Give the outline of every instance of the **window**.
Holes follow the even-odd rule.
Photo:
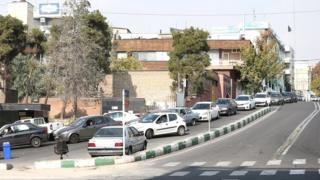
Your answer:
[[[180,113],[184,115],[187,114],[186,110],[185,109],[181,109],[180,112]],[[170,116],[170,115],[169,114],[169,116]]]
[[[20,124],[18,125],[17,125],[13,127],[15,132],[28,131],[30,129],[29,126],[28,126],[25,124]]]
[[[169,114],[169,121],[173,121],[177,120],[177,115],[175,114]]]
[[[157,121],[158,124],[167,122],[167,115],[162,115]]]
[[[134,136],[135,134],[137,136],[139,133],[139,131],[133,127],[129,127],[129,128],[132,132]]]
[[[95,120],[95,125],[101,125],[106,123],[104,117],[97,117],[93,120]]]
[[[128,137],[133,137],[134,135],[134,134],[130,128],[127,128]]]
[[[222,60],[229,60],[229,53],[223,52],[222,55]]]

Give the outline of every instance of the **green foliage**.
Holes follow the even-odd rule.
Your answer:
[[[250,46],[246,47],[241,50],[241,55],[243,63],[239,68],[241,75],[241,79],[243,82],[247,91],[250,93],[255,92],[253,93],[260,91],[262,84],[263,80],[271,80],[281,75],[284,69],[284,65],[281,60],[278,53],[277,49],[277,45],[275,41],[272,37],[272,31],[267,31],[261,34],[260,38],[257,39],[256,43],[256,47]]]
[[[317,78],[320,77],[320,63],[317,63],[312,69],[311,73],[312,79],[312,80]]]
[[[320,76],[316,76],[318,77],[314,77],[311,82],[311,90],[317,95],[315,96],[320,96]]]
[[[39,78],[40,80],[44,71],[44,70],[39,63],[33,56],[29,55],[25,55],[19,54],[13,61],[11,66],[10,67],[12,72],[13,78],[13,89],[18,90],[18,96],[19,98],[31,96],[31,97],[38,98],[40,97],[41,91],[39,87],[40,83]]]
[[[135,58],[131,56],[127,57],[129,58],[121,58],[119,59],[113,58],[111,62],[111,66],[110,66],[112,71],[124,71],[137,70],[141,70],[142,68],[142,63],[138,60]]]
[[[37,28],[33,28],[27,35],[27,42],[26,53],[31,54],[32,54],[38,58],[36,59],[40,59],[40,56],[44,54],[46,49],[46,45],[47,39],[43,32],[39,29]]]
[[[203,89],[205,78],[207,74],[206,71],[206,67],[210,65],[209,57],[207,53],[209,49],[207,42],[208,32],[198,29],[192,27],[179,32],[173,32],[173,50],[169,54],[170,58],[169,63],[169,69],[171,78],[174,80],[172,87],[175,91],[178,87],[178,80],[186,79],[188,83],[188,92],[192,94],[196,93],[200,93]]]

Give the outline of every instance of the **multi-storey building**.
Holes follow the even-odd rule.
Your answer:
[[[296,64],[294,71],[294,82],[295,90],[299,92],[302,92],[302,95],[308,99],[309,95],[310,95],[309,90],[310,92],[311,76],[311,66],[310,66],[306,64],[303,64],[299,63],[301,64]]]
[[[28,30],[30,30],[33,28],[34,28],[33,14],[33,10],[34,6],[30,3],[25,0],[22,0],[18,1],[13,1],[9,3],[8,4],[8,11],[9,15],[18,19],[22,21],[23,23],[23,24],[28,26]]]

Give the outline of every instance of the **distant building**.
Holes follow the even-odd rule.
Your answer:
[[[13,1],[10,3],[8,3],[8,11],[9,15],[18,19],[22,21],[24,25],[26,25],[28,26],[28,30],[30,30],[34,28],[33,11],[34,6],[30,3],[25,0],[22,0],[18,1]]]
[[[298,91],[302,92],[302,93],[305,97],[309,97],[308,96],[310,90],[311,78],[311,67],[305,64],[297,64],[294,70],[294,82],[295,90]]]

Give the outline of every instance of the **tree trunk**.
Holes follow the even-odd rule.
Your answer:
[[[60,119],[63,120],[64,118],[67,101],[67,98],[64,96],[62,99],[63,103],[60,114]]]
[[[77,116],[78,107],[77,104],[77,97],[75,94],[73,97],[73,103],[74,117],[76,120]]]

